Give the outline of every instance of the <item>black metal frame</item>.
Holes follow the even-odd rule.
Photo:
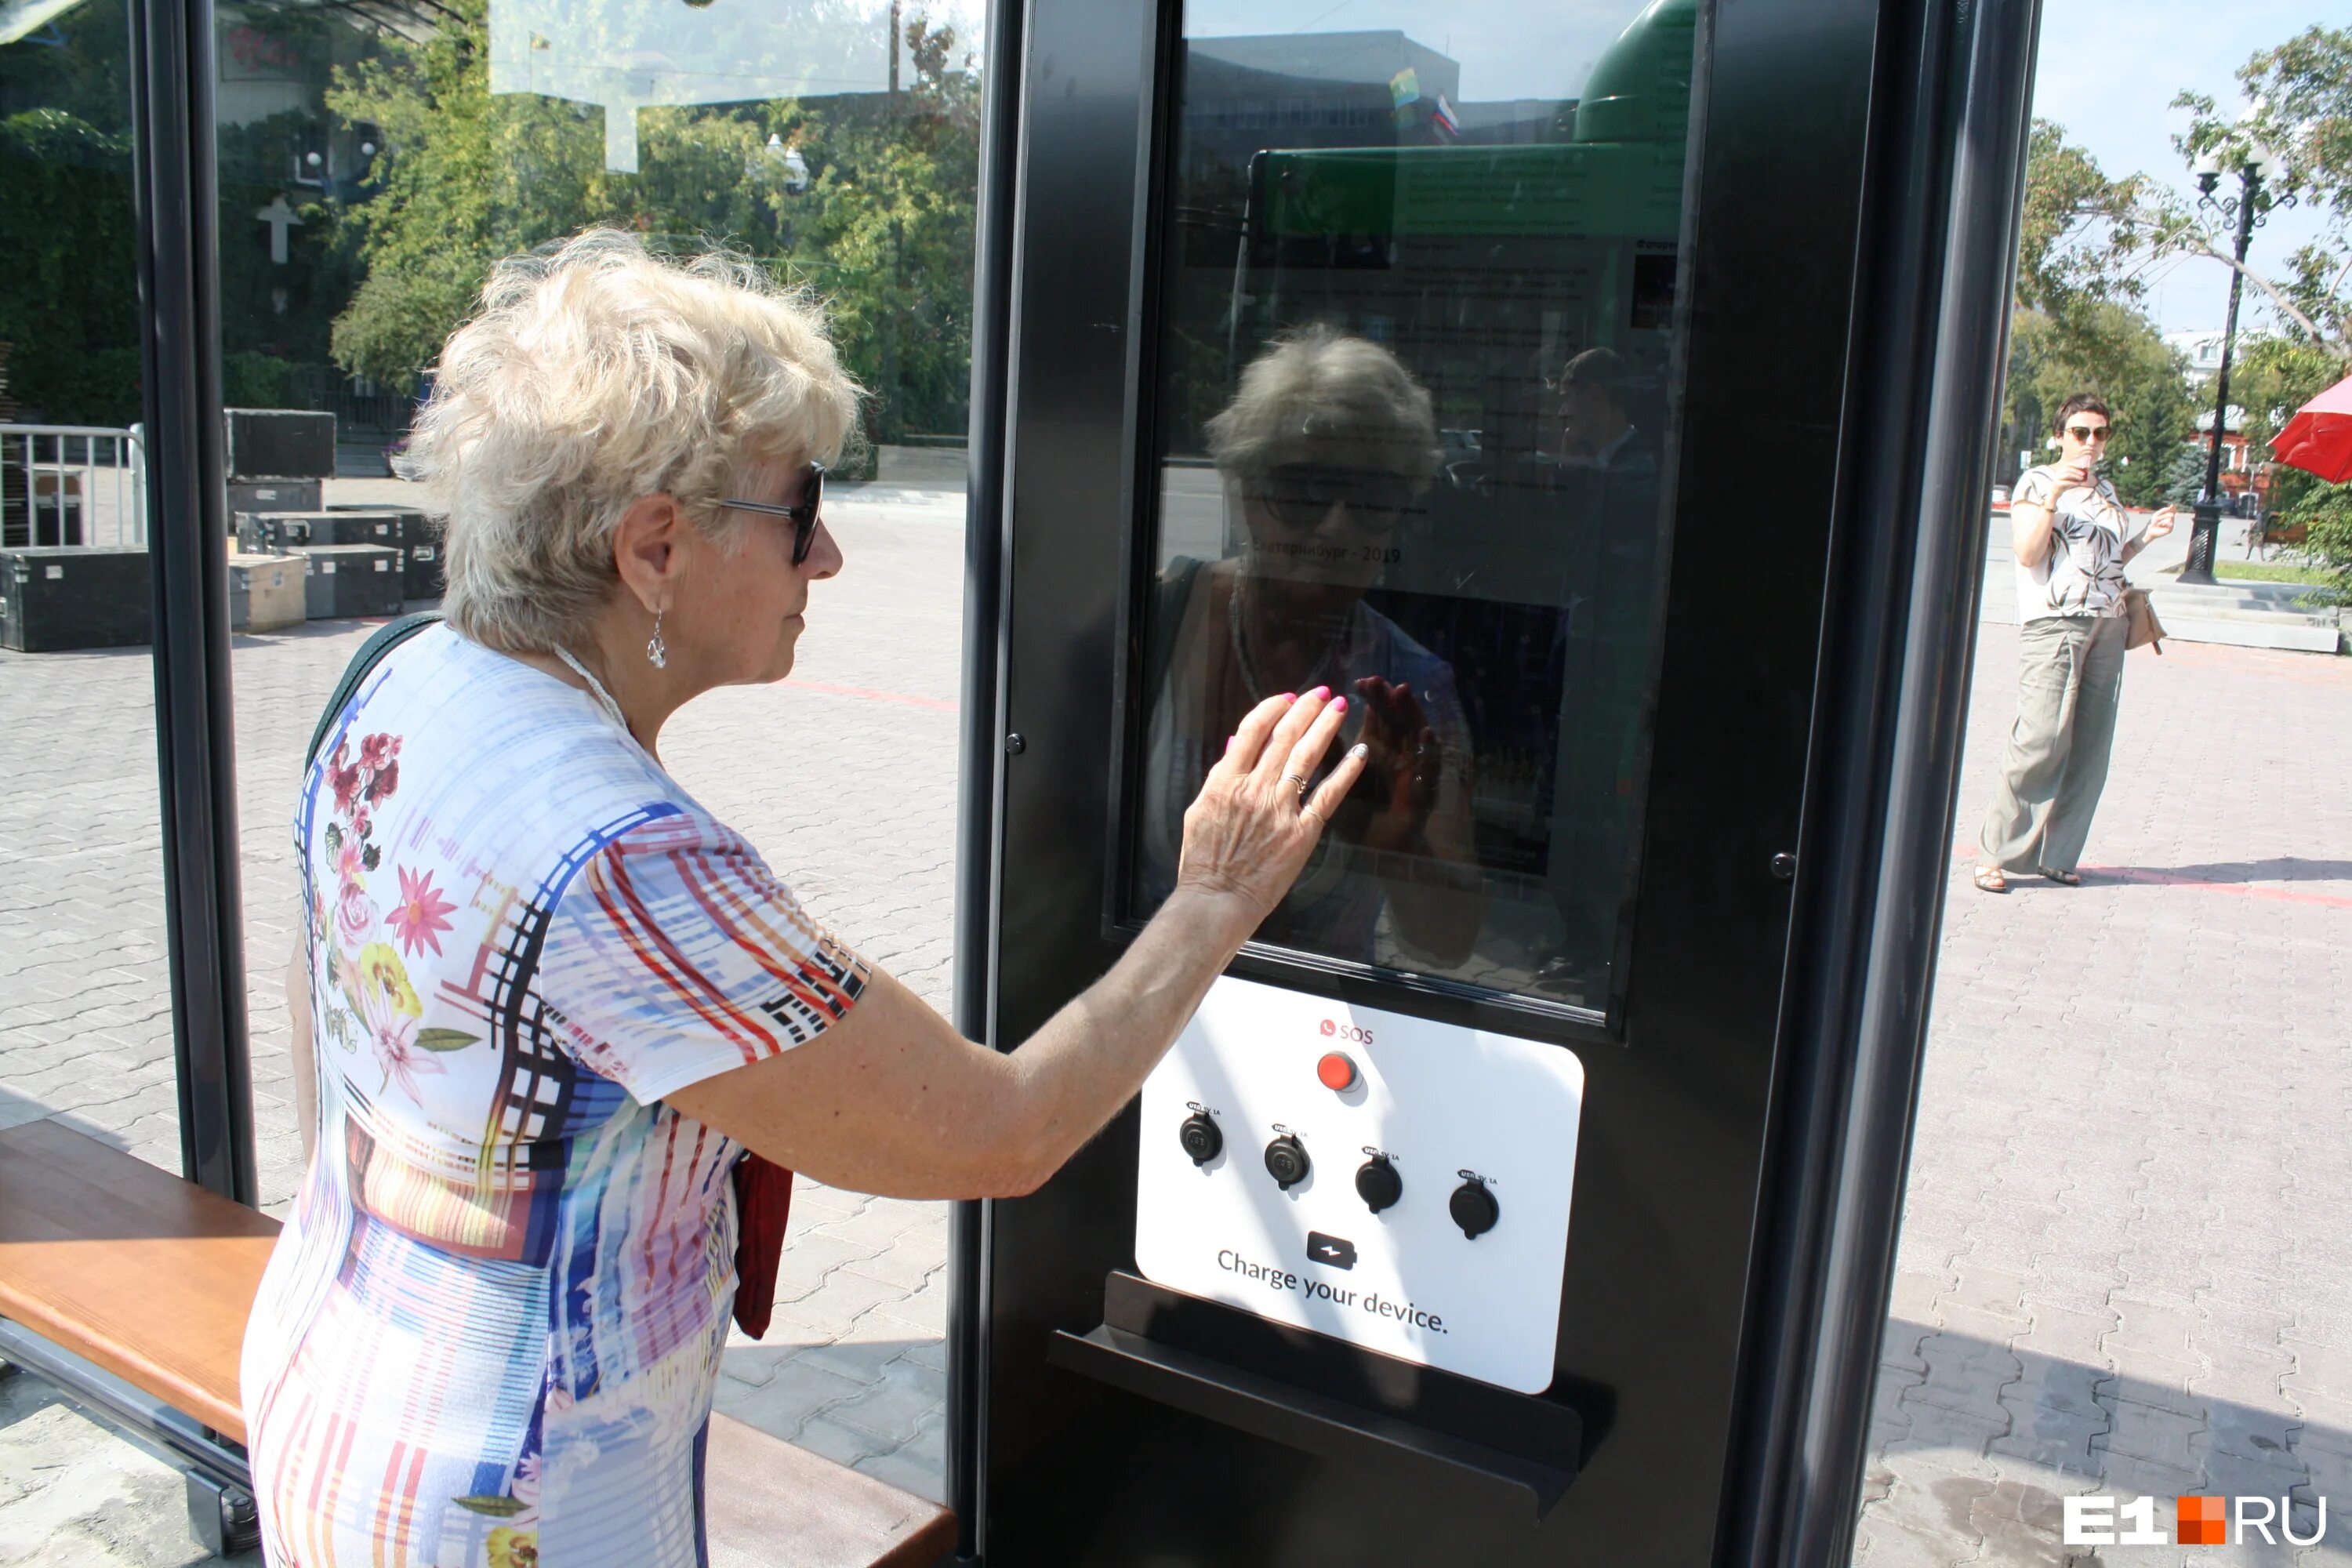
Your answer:
[[[1833,543],[1678,600],[1664,658],[1686,691],[1726,639],[1785,637],[1771,617],[1820,595],[1830,632],[1808,715],[1759,710],[1735,734],[1702,735],[1690,710],[1659,713],[1661,791],[1713,786],[1706,763],[1732,753],[1795,768],[1810,782],[1801,807],[1768,791],[1715,859],[1650,862],[1768,963],[1769,974],[1719,966],[1715,990],[1784,985],[1775,1064],[1715,1087],[1714,1114],[1770,1106],[1757,1236],[1776,1241],[1745,1287],[1748,1324],[1713,1554],[1750,1568],[1840,1561],[1851,1536],[1879,1321],[1892,1265],[1974,632],[1976,553],[2014,237],[2036,0],[1813,0],[1805,37],[1789,28],[1790,5],[1753,1],[1716,14],[1736,69],[1716,79],[1714,104],[1776,134],[1712,140],[1697,178],[1710,191],[1777,190],[1786,211],[1747,216],[1795,244],[1856,225],[1861,272],[1800,280],[1823,301],[1850,298],[1854,336],[1780,355],[1788,380],[1832,378],[1853,408],[1849,354],[1874,393],[1908,388],[1901,427],[1927,433],[1908,451],[1841,449],[1832,431],[1783,429],[1737,405],[1689,410],[1717,473],[1737,472],[1769,441],[1793,442],[1837,482]],[[225,575],[210,0],[135,0],[130,18],[162,834],[184,1172],[210,1190],[252,1204],[255,1185]],[[1055,343],[1021,338],[1020,297],[1052,281],[1053,262],[1024,251],[1020,190],[1036,109],[1056,119],[1054,157],[1087,156],[1075,127],[1119,123],[1117,53],[1055,63],[1032,58],[1033,5],[999,0],[992,13],[975,317],[956,976],[957,1026],[991,1044],[1021,1035],[1107,951],[1097,928],[1074,968],[1004,953],[1005,853],[1003,830],[1014,798],[1015,589],[1053,592],[1054,566],[1023,552],[1012,509],[1049,509],[1084,493],[1084,463],[1022,483],[1018,368],[1116,337],[1129,389],[1148,353],[1108,299],[1092,316],[1084,288]],[[991,1205],[958,1205],[951,1233],[949,1480],[967,1562],[986,1547],[991,1351],[1037,1347],[1055,1303],[998,1269]],[[1705,353],[1743,334],[1764,342],[1789,307],[1732,255],[1701,251]],[[108,1399],[102,1384],[12,1341],[11,1353],[223,1483],[235,1458],[206,1435]],[[1776,184],[1753,177],[1812,132],[1850,126],[1868,120],[1869,168],[1818,167]],[[1685,512],[1715,519],[1676,549],[1695,563],[1733,540],[1723,481],[1688,467]],[[1132,1168],[1132,1117],[1078,1161],[1067,1183]],[[1652,1026],[1705,1028],[1724,1020],[1704,996],[1657,996]],[[1801,841],[1808,850],[1792,894],[1746,873]],[[1688,951],[1669,931],[1688,910],[1645,900],[1636,937]],[[1046,430],[1101,388],[1082,382],[1038,416]],[[1116,657],[1117,618],[1083,628],[1080,643]],[[1087,0],[1034,0],[1034,11],[1065,26]],[[1913,539],[1860,527],[1863,519],[1916,516]],[[1070,784],[1034,773],[1026,816]],[[1431,999],[1433,1012],[1495,1023],[1466,999]],[[1040,710],[1039,729],[1074,739],[1066,716]],[[1015,893],[1016,921],[1056,913]]]
[[[1725,1498],[1724,1561],[1752,1568],[1844,1563],[1854,1537],[1885,1303],[1889,1298],[1948,868],[1978,613],[1998,395],[2006,358],[2040,0],[1924,5],[1882,38],[1878,72],[1896,89],[1882,94],[1864,254],[1875,258],[1856,322],[1872,405],[1849,399],[1848,425],[1919,431],[1916,442],[1864,441],[1847,456],[1843,533],[1855,541],[1832,562],[1814,745],[1804,841],[1836,847],[1799,869],[1784,1035],[1825,1042],[1790,1076],[1780,1117],[1781,1155],[1767,1190],[1769,1232],[1781,1239],[1758,1277],[1745,1384],[1740,1485]],[[1853,527],[1861,518],[1917,518],[1912,542]]]
[[[248,1205],[257,1204],[229,649],[225,475],[217,277],[213,0],[131,0],[128,28],[152,630],[160,832],[183,1174],[208,1190]],[[192,1531],[214,1552],[245,1552],[258,1542],[246,1452],[240,1447],[91,1363],[15,1323],[0,1321],[0,1356],[57,1387],[79,1406],[184,1472]]]
[[[207,1189],[249,1205],[257,1202],[230,674],[216,235],[218,201],[213,101],[215,9],[210,0],[135,0],[130,8],[130,47],[150,541],[161,833],[184,1173]]]
[[[1448,1560],[1832,1563],[1850,1537],[1908,1139],[1953,802],[2021,159],[2034,0],[1746,0],[1712,8],[1713,67],[1693,175],[1707,200],[1695,229],[1681,487],[1625,1045],[1563,1023],[1590,1070],[1588,1112],[1557,1396],[1588,1419],[1587,1478],[1532,1534],[1484,1517],[1463,1484],[1388,1461],[1350,1475],[1314,1441],[1279,1439],[1262,1387],[1114,1318],[1139,1130],[1131,1110],[1039,1194],[975,1211],[953,1330],[988,1416],[964,1432],[950,1495],[992,1562],[1115,1562],[1137,1540],[1166,1561],[1255,1562],[1268,1531],[1294,1561],[1406,1560],[1438,1540]],[[1003,489],[991,492],[992,710],[1028,741],[1021,761],[985,756],[999,828],[965,887],[997,890],[983,973],[992,1039],[1019,1039],[1117,955],[1121,933],[1103,929],[1103,716],[1119,709],[1132,555],[1103,503],[1133,493],[1139,252],[1150,216],[1108,201],[1082,211],[1033,192],[1105,191],[1152,145],[1169,0],[1032,0],[1018,64],[995,82],[1024,96],[1027,133],[1012,193],[992,180],[985,255],[1006,258],[1011,326],[974,379],[1006,387]],[[1286,983],[1518,1034],[1551,1033],[1528,1016],[1299,964]],[[1627,1268],[1613,1294],[1577,1264],[1601,1250]],[[1902,453],[1845,433],[1888,424],[1919,435]],[[1212,1442],[1189,1410],[1213,1401],[1232,1428]],[[1609,1381],[1638,1395],[1612,1409],[1579,1381]],[[1659,1194],[1672,1194],[1677,1235],[1658,1229]]]
[[[1010,381],[1004,373],[1013,311],[1013,259],[1017,211],[1024,8],[1017,0],[993,0],[987,26],[969,424],[960,756],[962,790],[958,811],[952,1007],[954,1026],[967,1038],[995,1047],[994,981],[999,879],[996,826],[1001,816],[1003,759],[1018,742],[1004,720],[1004,568]],[[948,1382],[945,1462],[948,1503],[958,1518],[958,1563],[978,1563],[985,1444],[986,1365],[978,1331],[988,1316],[985,1200],[952,1205],[949,1252],[950,1312],[947,1334]]]

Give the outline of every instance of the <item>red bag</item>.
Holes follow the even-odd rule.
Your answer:
[[[733,1313],[736,1323],[752,1339],[761,1339],[770,1323],[786,1229],[793,1179],[793,1173],[748,1151],[730,1173],[738,1205],[739,1240],[735,1260],[738,1280]]]

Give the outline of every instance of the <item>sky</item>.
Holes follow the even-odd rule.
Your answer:
[[[1619,35],[1647,0],[1478,0],[1449,8],[1431,5],[1427,0],[1187,0],[1185,31],[1194,37],[1396,30],[1460,63],[1462,97],[1471,100],[1576,97],[1600,52]]]
[[[2228,110],[2243,104],[2234,71],[2252,55],[2326,19],[2336,0],[2067,0],[2043,6],[2035,88],[2035,113],[2064,125],[2069,141],[2088,150],[2110,175],[2144,172],[2190,194],[2194,187],[2169,139],[2187,125],[2187,114],[2168,107],[2175,92],[2188,88],[2211,94]],[[1462,94],[1470,99],[1573,96],[1598,53],[1639,7],[1640,0],[1489,0],[1445,11],[1418,0],[1190,0],[1186,30],[1199,36],[1396,28],[1462,62]],[[2219,331],[2226,313],[2229,269],[2216,261],[2181,258],[2150,276],[2146,306],[2164,331]],[[2314,216],[2291,210],[2276,214],[2255,236],[2248,261],[2278,269],[2286,255],[2319,230]],[[2270,312],[2249,290],[2241,326],[2261,324]]]
[[[2036,70],[2034,113],[2063,124],[2071,142],[2086,148],[2110,175],[2144,172],[2188,195],[2194,187],[2169,139],[2186,128],[2187,115],[2168,106],[2183,88],[2208,92],[2229,110],[2243,105],[2234,71],[2252,54],[2330,17],[2342,0],[2055,0],[2043,7]],[[1188,0],[1185,25],[1194,36],[1396,28],[1460,61],[1465,98],[1567,97],[1576,95],[1594,58],[1639,7],[1643,0],[1483,0],[1447,10],[1421,0]],[[2150,275],[2146,306],[2163,331],[2218,331],[2226,313],[2229,271],[2217,261],[2182,258]],[[2319,232],[2315,215],[2291,210],[2276,214],[2254,237],[2249,263],[2279,270],[2287,254]],[[933,0],[930,10],[953,17],[977,41],[980,0]],[[2241,327],[2263,325],[2270,314],[2258,293],[2248,290]]]
[[[2337,0],[2073,0],[2043,6],[2035,81],[2034,113],[2064,126],[2068,142],[2088,150],[2110,176],[2142,171],[2189,194],[2195,187],[2169,139],[2187,128],[2188,114],[2167,108],[2175,92],[2186,89],[2210,93],[2226,112],[2243,106],[2234,72],[2250,56],[2324,20]],[[2151,277],[2146,305],[2163,331],[2219,331],[2226,314],[2230,268],[2209,259],[2182,259]],[[2316,235],[2320,226],[2312,215],[2290,210],[2276,214],[2255,234],[2247,261],[2254,269],[2282,269],[2284,256]],[[2247,290],[2241,328],[2269,319],[2257,292]]]

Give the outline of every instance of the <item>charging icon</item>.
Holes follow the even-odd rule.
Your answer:
[[[1344,1270],[1352,1269],[1357,1260],[1357,1249],[1351,1241],[1310,1230],[1307,1239],[1307,1253],[1309,1261]]]

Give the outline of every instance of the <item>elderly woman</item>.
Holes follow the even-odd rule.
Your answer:
[[[289,985],[312,1159],[252,1315],[242,1374],[265,1550],[274,1564],[682,1568],[702,1561],[699,1457],[733,1293],[739,1213],[730,1173],[750,1152],[841,1186],[917,1198],[1021,1194],[1042,1183],[1132,1097],[1221,969],[1282,896],[1364,763],[1351,753],[1309,793],[1347,705],[1319,691],[1253,702],[1186,816],[1181,873],[1167,903],[1114,969],[1012,1055],[981,1049],[806,914],[755,852],[666,773],[657,751],[665,721],[701,691],[787,675],[815,585],[844,564],[820,514],[821,466],[850,431],[857,395],[811,309],[724,258],[671,267],[617,233],[589,233],[546,258],[505,262],[445,352],[411,454],[449,515],[446,622],[402,645],[358,689],[305,784],[294,822],[310,906]],[[756,764],[812,806],[825,796],[784,738]]]
[[[1147,741],[1142,846],[1147,895],[1177,885],[1187,802],[1215,765],[1222,736],[1272,692],[1328,687],[1359,699],[1346,732],[1367,747],[1373,783],[1333,819],[1333,850],[1315,862],[1260,934],[1262,939],[1367,963],[1381,956],[1374,941],[1384,914],[1397,942],[1443,963],[1459,962],[1474,946],[1486,910],[1471,829],[1471,738],[1448,665],[1363,600],[1400,553],[1396,533],[1429,486],[1438,458],[1430,395],[1388,349],[1320,324],[1278,337],[1244,369],[1232,402],[1206,424],[1207,441],[1244,538],[1239,557],[1211,563],[1179,558],[1160,578],[1152,634],[1164,647]]]

